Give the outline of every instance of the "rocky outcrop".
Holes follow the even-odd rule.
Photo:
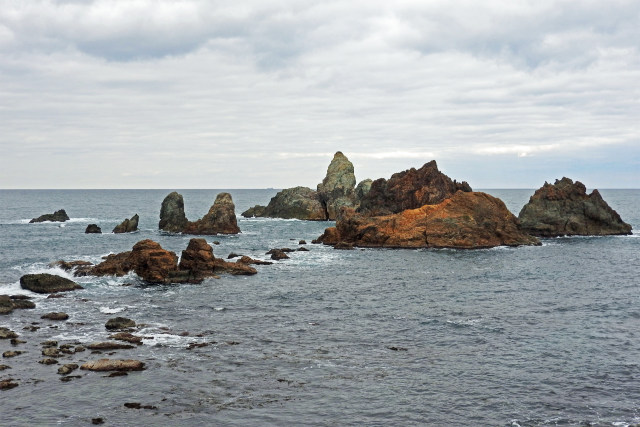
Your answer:
[[[60,276],[44,273],[39,274],[28,274],[21,277],[20,282],[21,288],[29,290],[33,292],[45,294],[68,291],[79,289],[84,289],[80,285],[66,278]]]
[[[169,232],[181,232],[188,223],[184,209],[184,201],[182,195],[176,192],[173,192],[166,196],[162,203],[160,214],[159,229]]]
[[[348,159],[342,152],[337,151],[328,167],[326,175],[322,182],[317,187],[317,191],[320,201],[325,209],[328,220],[335,220],[339,211],[343,207],[354,207],[356,203],[356,198],[354,190],[356,183],[353,164]]]
[[[136,213],[132,218],[126,219],[120,224],[115,227],[112,232],[117,234],[122,233],[128,233],[133,232],[138,230],[139,217]]]
[[[256,205],[241,214],[245,218],[257,217],[262,217],[292,219],[309,220],[326,220],[326,212],[320,200],[317,192],[307,187],[298,187],[286,189],[279,192],[272,198],[267,206]]]
[[[70,220],[70,219],[64,209],[56,211],[52,214],[45,214],[38,217],[30,220],[30,223],[36,223],[49,221],[52,222],[64,222]]]
[[[110,275],[121,276],[125,275],[132,271],[145,281],[152,283],[165,283],[170,282],[171,273],[178,271],[177,263],[178,259],[175,253],[164,249],[157,243],[151,240],[147,239],[139,242],[134,245],[131,251],[115,254],[108,255],[103,262],[93,267],[90,271],[90,275],[101,276]]]
[[[318,240],[326,244],[336,245],[342,243],[363,247],[414,248],[451,248],[472,249],[499,246],[538,245],[539,241],[519,230],[516,217],[509,212],[502,201],[485,193],[459,191],[450,198],[436,205],[425,205],[417,209],[405,210],[400,213],[385,216],[373,217],[357,214],[352,210],[344,210],[335,227],[328,228]]]
[[[201,219],[194,222],[188,221],[184,212],[184,202],[182,196],[176,192],[172,192],[166,197],[162,203],[160,215],[159,229],[170,232],[180,232],[186,234],[205,235],[228,234],[235,234],[240,233],[235,213],[235,206],[229,193],[222,193],[218,194],[212,206],[207,214]]]
[[[371,189],[371,186],[373,181],[370,179],[366,179],[359,182],[354,191],[356,199],[358,200],[358,204],[359,204],[361,200],[367,196]]]
[[[85,230],[85,234],[101,234],[102,232],[100,227],[96,224],[89,224]]]
[[[194,222],[188,222],[182,232],[185,234],[208,235],[225,234],[236,234],[240,233],[235,213],[235,206],[229,193],[219,193],[208,213],[201,219]]]
[[[435,160],[425,164],[419,169],[412,168],[392,175],[389,180],[382,178],[373,181],[369,191],[360,199],[360,207],[356,210],[362,214],[372,216],[386,215],[401,212],[408,209],[416,209],[426,205],[438,204],[451,197],[459,190],[470,192],[471,188],[466,182],[458,183],[439,171]]]
[[[250,275],[258,273],[255,269],[246,265],[239,265],[236,263],[227,262],[220,258],[215,258],[212,248],[204,239],[199,239],[195,238],[190,240],[187,249],[183,251],[179,266],[179,269],[184,276],[185,281],[197,283],[208,277],[218,277],[217,274],[223,272],[238,275]]]
[[[587,195],[585,185],[578,181],[574,182],[568,178],[564,177],[560,180],[556,180],[553,185],[546,183],[538,189],[519,213],[520,226],[522,230],[530,234],[541,237],[551,237],[569,235],[622,235],[631,234],[631,226],[623,221],[617,212],[610,207],[602,198],[598,190],[593,190],[591,194]]]

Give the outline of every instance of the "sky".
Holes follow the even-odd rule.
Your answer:
[[[640,188],[640,2],[636,0],[580,1],[542,0],[466,1],[444,0],[362,0],[157,1],[149,0],[46,1],[0,0],[0,188],[283,188],[302,185],[314,188],[322,180],[334,152],[340,150],[353,162],[357,180],[384,177],[435,159],[444,173],[475,188],[537,188],[565,175],[592,188]]]

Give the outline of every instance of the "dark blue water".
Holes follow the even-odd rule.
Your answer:
[[[258,266],[258,274],[249,278],[225,276],[196,285],[147,286],[132,276],[121,278],[80,278],[85,289],[54,300],[33,294],[36,310],[21,310],[0,318],[0,325],[16,330],[27,343],[14,348],[5,340],[0,340],[0,352],[17,348],[28,353],[1,362],[13,368],[0,372],[0,379],[15,378],[19,387],[0,392],[0,424],[5,425],[87,425],[93,417],[103,417],[106,425],[476,425],[507,426],[584,425],[623,426],[640,422],[640,235],[618,237],[582,237],[545,240],[543,246],[472,251],[442,250],[375,250],[336,251],[326,246],[306,245],[311,252],[293,252],[290,259],[271,266]],[[47,265],[57,259],[98,261],[106,253],[127,251],[138,241],[148,237],[179,254],[192,236],[160,234],[157,230],[160,203],[170,190],[0,191],[0,294],[30,293],[19,289],[19,276],[35,271],[68,275]],[[40,342],[53,338],[61,343],[104,341],[108,335],[103,323],[117,315],[129,317],[144,325],[139,333],[149,337],[142,346],[106,357],[143,359],[149,369],[123,377],[105,378],[104,374],[75,371],[83,377],[61,383],[56,366],[41,365]],[[219,241],[213,252],[222,257],[234,252],[265,259],[264,252],[273,247],[297,248],[299,239],[313,240],[331,223],[239,218],[240,236],[207,236],[208,242]],[[635,230],[640,230],[640,190],[601,190],[603,196]],[[182,190],[188,218],[197,219],[207,211],[219,190]],[[140,232],[126,235],[84,235],[87,224],[98,223],[106,232],[136,212],[140,215]],[[257,203],[266,204],[275,190],[231,190],[238,213]],[[489,190],[517,214],[533,190]],[[62,208],[73,218],[62,227],[53,223],[27,224],[28,219]],[[40,320],[41,313],[65,310],[71,318],[63,323]],[[61,358],[60,363],[81,363],[103,357],[85,352]],[[127,409],[124,402],[139,402],[157,409]],[[22,329],[36,321],[42,329],[32,332]],[[188,350],[188,344],[205,342],[210,346]]]

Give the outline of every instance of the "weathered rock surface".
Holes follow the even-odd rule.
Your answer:
[[[217,274],[223,272],[238,275],[250,275],[258,273],[255,269],[246,265],[228,262],[220,258],[216,258],[213,254],[212,248],[203,238],[195,238],[190,240],[187,249],[183,251],[179,267],[180,271],[186,275],[186,280],[190,282],[199,282],[208,277],[217,277]]]
[[[58,267],[66,271],[72,271],[75,276],[85,276],[89,274],[94,265],[90,262],[81,260],[71,261],[68,262],[63,260],[59,260],[49,264],[50,267]]]
[[[227,234],[236,234],[240,233],[235,213],[235,206],[229,193],[223,193],[218,194],[212,206],[207,214],[201,219],[194,222],[188,222],[182,232],[186,234],[206,235]]]
[[[131,251],[121,253],[108,255],[104,261],[91,269],[90,274],[98,276],[112,275],[119,276],[125,275],[132,271],[145,281],[152,283],[166,283],[170,281],[171,273],[178,271],[177,263],[178,259],[175,253],[164,249],[157,243],[151,240],[147,239],[139,242],[134,245]]]
[[[14,381],[16,380],[10,379],[0,380],[0,390],[6,390],[18,387],[19,384]]]
[[[108,320],[105,325],[106,330],[118,330],[132,328],[136,326],[136,322],[131,319],[123,317],[117,317]]]
[[[107,338],[132,343],[140,345],[142,342],[143,337],[134,335],[130,333],[126,332],[119,332],[110,336]]]
[[[79,289],[84,289],[80,285],[70,280],[60,276],[44,273],[38,274],[28,274],[21,277],[20,282],[21,288],[29,290],[38,293],[52,293],[68,291]]]
[[[306,220],[325,220],[327,219],[325,210],[320,200],[317,192],[307,187],[298,187],[285,189],[279,192],[272,198],[267,206],[256,205],[241,214],[245,218],[257,217],[263,217]]]
[[[370,179],[366,179],[359,182],[354,191],[355,193],[356,198],[358,202],[367,196],[367,195],[371,189],[371,186],[373,181]]]
[[[329,166],[325,177],[322,182],[317,187],[317,192],[320,200],[326,211],[327,220],[335,220],[341,207],[354,207],[356,204],[356,198],[354,190],[356,185],[353,165],[343,153],[338,150],[335,154]]]
[[[204,217],[194,222],[188,221],[184,212],[184,203],[182,195],[172,191],[163,201],[161,208],[159,227],[162,230],[170,232],[180,232],[186,234],[206,235],[227,234],[235,234],[240,233],[235,213],[235,206],[229,193],[219,193],[209,211]]]
[[[238,263],[246,264],[265,265],[270,265],[274,264],[272,262],[254,259],[247,256],[242,256],[235,262]]]
[[[111,341],[106,342],[98,342],[87,345],[87,348],[91,350],[111,350],[126,349],[130,349],[135,348],[133,345],[120,343]]]
[[[137,213],[129,219],[126,219],[120,224],[115,227],[112,232],[117,234],[122,233],[128,233],[133,232],[138,230],[139,217]]]
[[[36,223],[48,221],[53,222],[64,222],[70,220],[70,219],[64,209],[56,211],[52,214],[45,214],[38,217],[30,220],[30,223]]]
[[[100,360],[88,362],[79,367],[83,370],[100,371],[140,371],[144,369],[144,363],[140,361],[128,359],[129,360],[111,359],[98,359]]]
[[[416,209],[402,211],[401,213],[376,217],[369,217],[357,214],[352,210],[344,210],[335,227],[328,228],[318,240],[326,244],[336,245],[342,242],[362,247],[415,248],[425,247],[434,248],[461,248],[465,249],[484,248],[498,246],[536,245],[540,242],[534,237],[528,235],[519,230],[516,217],[509,212],[502,201],[485,193],[460,191],[437,205],[426,205]]]
[[[85,234],[101,234],[102,232],[100,227],[96,224],[89,224],[85,230]]]
[[[631,226],[623,221],[617,212],[610,207],[602,198],[598,190],[593,190],[591,194],[587,195],[585,185],[578,181],[574,183],[570,178],[563,177],[552,185],[547,183],[537,190],[520,212],[519,217],[521,229],[530,234],[541,237],[551,237],[569,235],[622,235],[631,234]]]
[[[159,229],[170,232],[181,232],[188,223],[185,213],[183,196],[176,192],[173,192],[166,196],[161,205]]]
[[[61,375],[67,375],[80,367],[76,364],[64,364],[63,366],[59,367],[57,373]]]
[[[8,314],[12,312],[14,308],[13,302],[12,302],[11,298],[7,295],[0,295],[0,315],[4,314]]]
[[[51,312],[45,314],[41,316],[41,319],[45,319],[58,321],[62,321],[66,320],[70,317],[67,313],[63,312]]]
[[[405,171],[393,174],[389,180],[381,178],[372,182],[369,192],[364,195],[360,201],[358,212],[370,216],[377,216],[398,213],[408,209],[416,209],[426,205],[438,204],[451,197],[459,190],[470,192],[471,188],[466,182],[458,183],[439,171],[435,160],[425,164],[419,169],[412,168]]]
[[[279,249],[272,249],[267,253],[271,255],[271,259],[276,260],[288,259],[290,258],[283,250]]]
[[[13,331],[5,327],[0,327],[0,339],[14,339],[19,337],[20,336]]]

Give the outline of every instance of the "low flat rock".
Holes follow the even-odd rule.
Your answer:
[[[145,366],[143,362],[136,360],[128,359],[124,360],[120,359],[98,359],[100,360],[88,362],[79,367],[83,370],[98,371],[140,371],[145,369]]]
[[[12,339],[17,338],[20,336],[11,330],[5,327],[0,327],[0,339]]]
[[[41,319],[45,319],[57,321],[62,321],[66,320],[70,317],[67,313],[61,312],[50,312],[52,313],[47,313],[41,316]]]
[[[125,344],[111,341],[112,342],[98,342],[87,345],[86,347],[91,350],[110,350],[127,349],[131,349],[135,347],[129,344]]]
[[[116,330],[123,329],[132,328],[136,326],[136,322],[131,319],[123,317],[117,317],[108,320],[105,325],[106,330]]]
[[[61,210],[56,211],[52,214],[45,214],[38,217],[30,220],[30,223],[36,223],[49,221],[52,222],[64,222],[70,220],[65,210],[61,208]]]
[[[21,277],[20,282],[21,288],[29,290],[36,293],[46,294],[69,291],[80,289],[84,289],[81,286],[69,279],[56,275],[45,273],[41,273],[39,274],[28,274]]]

